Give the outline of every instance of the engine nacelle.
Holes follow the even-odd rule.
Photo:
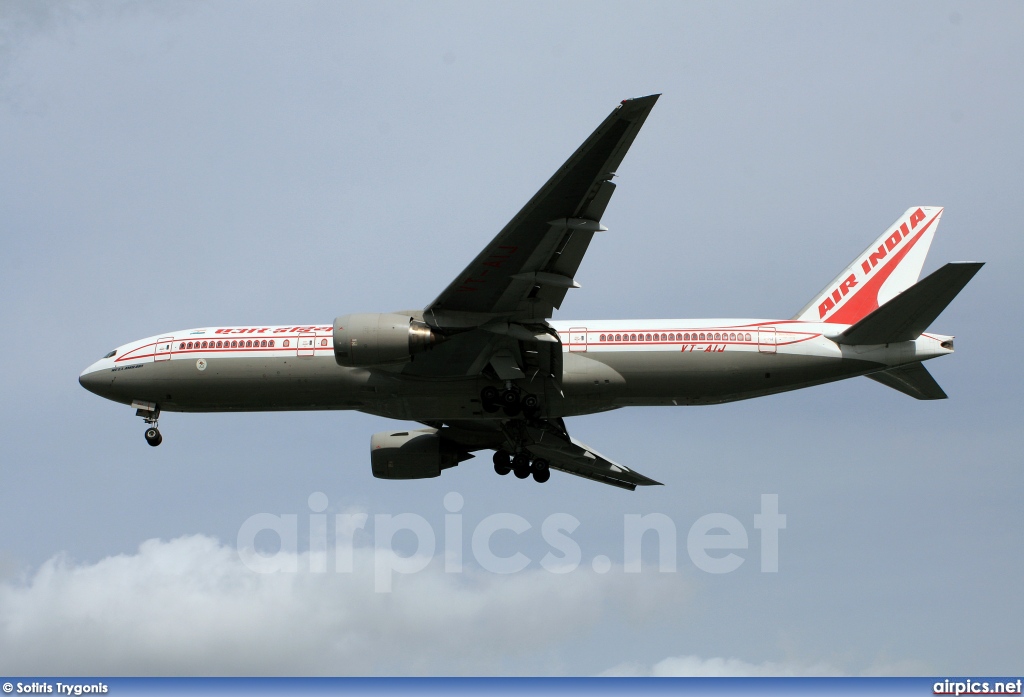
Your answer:
[[[333,331],[334,349],[337,363],[346,367],[365,367],[408,361],[414,354],[427,350],[440,341],[440,337],[426,324],[409,315],[392,313],[346,315],[335,318]]]
[[[437,477],[445,469],[456,466],[460,462],[473,456],[468,453],[461,452],[454,445],[440,437],[432,428],[425,430],[375,433],[371,438],[371,462],[373,477],[385,479],[413,479]]]

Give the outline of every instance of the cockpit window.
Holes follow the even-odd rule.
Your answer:
[[[116,349],[111,351],[103,357],[106,358],[104,359],[114,357],[116,354]]]

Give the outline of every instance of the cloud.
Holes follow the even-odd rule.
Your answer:
[[[753,677],[832,676],[856,675],[865,676],[909,676],[933,674],[936,670],[926,662],[912,659],[894,659],[881,654],[865,668],[851,672],[835,664],[824,661],[808,662],[789,660],[779,662],[769,661],[753,663],[732,657],[728,658],[716,657],[706,658],[694,655],[672,656],[650,665],[633,662],[621,663],[601,673],[600,676],[619,677]]]
[[[668,657],[650,666],[633,663],[621,664],[601,674],[605,676],[652,677],[749,677],[792,676],[835,676],[843,674],[834,667],[823,663],[811,665],[803,665],[792,663],[780,663],[768,661],[755,664],[735,658],[704,658],[692,655]]]
[[[679,598],[682,591],[678,575],[652,573],[624,576],[619,568],[601,576],[585,567],[563,575],[532,568],[509,576],[477,571],[447,574],[439,557],[418,574],[396,574],[393,593],[374,593],[372,549],[355,547],[353,573],[310,573],[310,553],[294,554],[298,573],[256,573],[244,565],[235,549],[209,536],[195,535],[164,541],[155,539],[144,542],[135,554],[114,556],[82,565],[59,555],[44,563],[33,575],[0,584],[0,673],[92,675],[453,674],[509,673],[530,670],[524,657],[547,654],[568,640],[587,636],[607,612],[629,612],[634,605],[657,606]]]

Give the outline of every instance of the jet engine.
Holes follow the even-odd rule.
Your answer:
[[[335,319],[333,330],[334,350],[337,363],[346,367],[365,367],[406,361],[412,356],[430,348],[442,339],[427,324],[409,315],[392,313],[346,315]]]
[[[456,466],[460,462],[473,457],[470,453],[459,450],[455,445],[439,436],[433,428],[423,430],[395,432],[389,431],[374,434],[371,438],[371,462],[373,477],[385,479],[409,479],[430,478],[440,476],[441,470]]]

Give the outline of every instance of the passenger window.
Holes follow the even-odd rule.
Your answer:
[[[179,351],[184,350],[186,346],[187,345],[183,342],[182,342],[179,347]]]
[[[246,347],[248,348],[252,347],[252,342],[251,340],[247,340],[246,343]]]
[[[327,341],[326,339],[322,339],[321,341],[321,345],[322,347],[326,347],[327,345]]]
[[[630,337],[630,341],[634,341],[634,343],[637,339],[635,334],[631,334]]]
[[[286,348],[289,347],[290,343],[288,339],[284,340],[282,346]]]
[[[273,347],[275,346],[275,342],[274,340],[270,340],[269,343],[269,347]]]
[[[748,341],[752,341],[750,332],[745,335],[745,340]]]
[[[260,342],[261,347],[267,347],[267,339],[266,341],[265,339]]]

